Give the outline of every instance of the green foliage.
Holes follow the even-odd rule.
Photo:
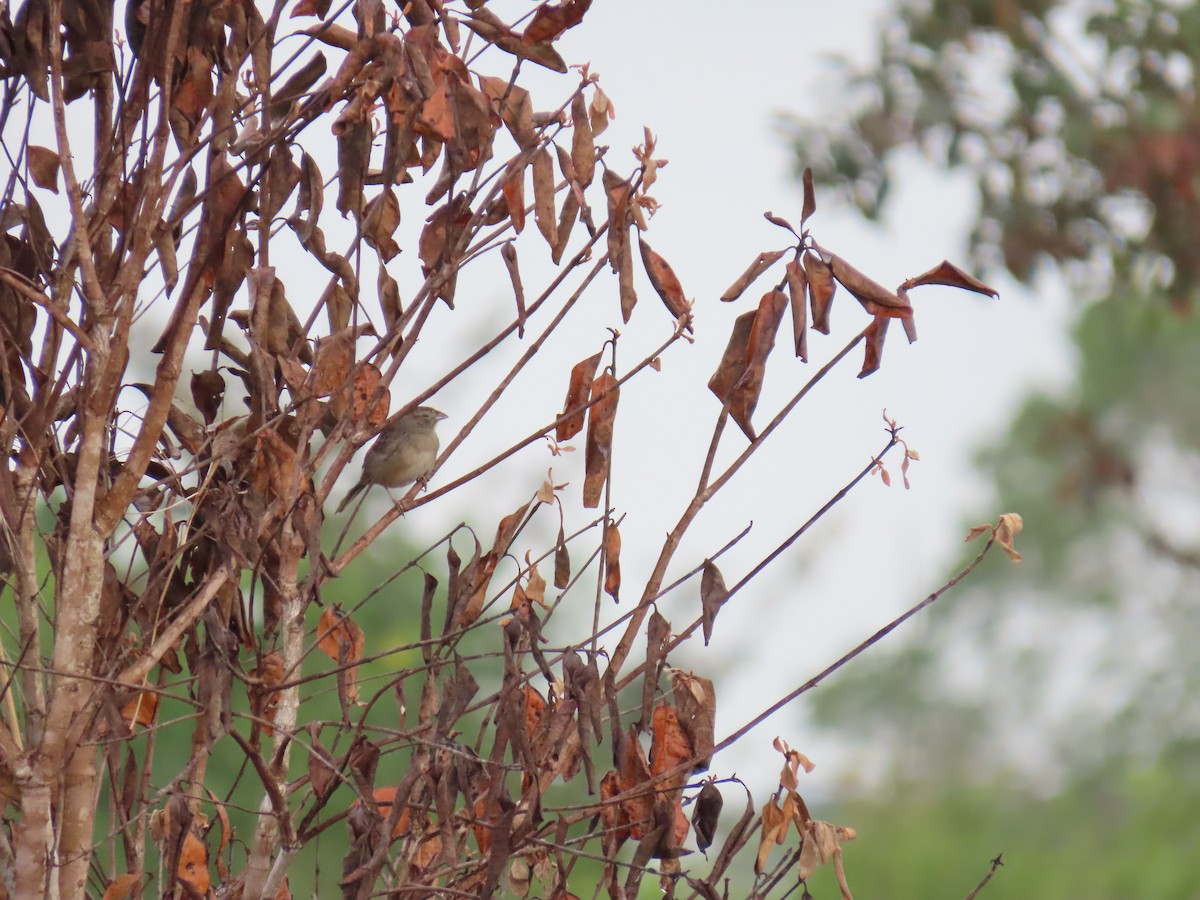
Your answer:
[[[966,895],[988,869],[989,860],[1002,852],[1003,865],[979,896],[990,900],[1018,900],[1022,898],[1110,900],[1143,897],[1171,900],[1195,897],[1194,848],[1200,838],[1194,807],[1200,799],[1200,783],[1194,777],[1200,759],[1196,743],[1168,746],[1155,765],[1124,769],[1108,767],[1077,779],[1056,795],[1047,798],[1011,780],[971,786],[908,781],[887,786],[887,790],[845,801],[837,811],[840,820],[853,823],[860,833],[850,851],[872,863],[855,869],[855,892],[861,896],[900,899]],[[1182,781],[1177,775],[1191,770],[1193,777]]]

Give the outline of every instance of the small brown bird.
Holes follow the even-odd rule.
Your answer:
[[[392,422],[383,429],[366,455],[360,478],[338,507],[337,512],[341,512],[353,498],[369,486],[377,484],[390,488],[405,486],[425,477],[433,469],[440,445],[435,429],[438,421],[448,417],[433,407],[421,406]]]

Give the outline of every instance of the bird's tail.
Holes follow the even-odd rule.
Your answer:
[[[341,514],[349,503],[365,488],[367,484],[365,480],[360,479],[345,497],[337,508],[336,513]]]

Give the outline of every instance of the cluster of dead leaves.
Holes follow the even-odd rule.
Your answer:
[[[794,356],[808,362],[807,328],[829,335],[831,306],[839,284],[853,296],[873,319],[864,333],[866,347],[860,379],[879,369],[888,325],[892,319],[900,319],[910,342],[917,338],[909,290],[924,285],[947,285],[995,297],[998,292],[946,261],[918,276],[906,280],[894,291],[888,290],[839,256],[821,247],[804,227],[816,207],[811,171],[806,169],[804,179],[805,197],[799,233],[783,218],[767,213],[767,219],[799,238],[779,284],[762,295],[757,308],[737,317],[721,361],[708,385],[746,435],[756,440],[752,417],[762,391],[767,359],[774,347],[777,331],[787,307],[792,312]],[[790,251],[779,250],[762,252],[720,297],[725,303],[737,300],[750,286]]]

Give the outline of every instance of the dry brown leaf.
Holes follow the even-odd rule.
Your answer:
[[[325,609],[320,618],[317,633],[317,646],[340,666],[361,660],[365,643],[365,635],[361,627],[351,619],[332,606]],[[358,699],[357,675],[358,667],[354,665],[344,671],[344,680],[347,700],[352,702]]]
[[[555,570],[554,583],[555,587],[561,590],[566,588],[570,584],[571,573],[569,552],[563,527],[560,525],[555,554]]]
[[[702,624],[705,645],[707,646],[711,639],[715,617],[728,596],[728,592],[721,572],[711,560],[705,559],[703,566],[701,586]]]
[[[822,253],[823,259],[830,267],[834,276],[841,285],[858,300],[867,312],[873,316],[884,316],[894,318],[911,318],[912,314],[911,304],[868,277],[836,254]]]
[[[158,694],[153,692],[145,691],[139,693],[123,707],[121,714],[122,718],[128,726],[139,725],[147,727],[153,724],[158,704]]]
[[[639,248],[644,267],[652,285],[673,317],[678,321],[683,321],[688,331],[693,330],[690,323],[691,313],[691,305],[685,296],[678,278],[669,264],[643,240],[639,233]]]
[[[652,717],[652,733],[649,759],[652,776],[658,776],[691,759],[694,754],[690,738],[680,721],[676,708],[668,704],[661,704],[654,709]],[[682,786],[686,780],[686,771],[663,782],[664,787],[670,789]]]
[[[206,845],[192,832],[188,831],[184,838],[180,852],[177,872],[178,880],[189,886],[202,896],[207,894],[211,883],[211,876],[208,869],[208,854]]]
[[[522,36],[522,42],[528,44],[551,42],[555,40],[566,30],[580,23],[593,0],[566,0],[562,4],[554,5],[544,3],[538,7]]]
[[[777,802],[777,798],[773,795],[770,801],[763,809],[761,816],[762,820],[759,845],[754,868],[756,875],[760,875],[764,870],[771,851],[776,844],[782,844],[785,838],[789,822],[784,816]]]
[[[520,235],[525,225],[524,169],[520,169],[505,179],[502,187],[502,191],[507,207],[514,232]]]
[[[312,394],[317,398],[329,397],[341,390],[346,384],[355,361],[354,357],[356,333],[354,329],[347,329],[318,340],[315,361],[311,370]]]
[[[876,316],[866,330],[865,337],[865,349],[864,364],[857,378],[863,378],[878,370],[881,363],[882,352],[887,330],[891,320],[885,316]]]
[[[735,321],[720,364],[708,383],[709,388],[724,405],[732,402],[735,387],[739,382],[746,370],[747,352],[751,333],[757,313],[753,311],[741,314]]]
[[[589,108],[589,116],[593,137],[597,136],[606,130],[611,119],[615,118],[615,108],[610,99],[597,84]]]
[[[815,194],[813,180],[812,168],[806,167],[803,172],[802,178],[803,190],[803,202],[801,224],[802,228],[806,222],[815,211],[816,207]]]
[[[742,295],[746,289],[772,265],[783,256],[786,251],[780,250],[760,253],[750,265],[720,297],[722,302],[732,302]]]
[[[105,890],[102,900],[127,900],[132,894],[134,890],[141,882],[145,876],[141,874],[128,873],[115,877]]]
[[[618,528],[614,523],[608,526],[605,547],[605,573],[604,590],[613,598],[615,602],[619,602],[619,593],[621,581],[620,553],[621,549],[621,536]]]
[[[811,307],[811,328],[827,335],[830,333],[829,317],[831,304],[836,290],[832,269],[814,253],[810,252],[804,255],[803,260],[807,278]]]
[[[807,346],[807,276],[799,260],[793,260],[786,264],[786,279],[792,316],[795,356],[806,362],[808,353]]]
[[[972,527],[963,541],[968,542],[972,541],[976,538],[985,533],[990,533],[994,531],[994,526],[987,524],[983,524]]]
[[[379,369],[370,363],[363,363],[358,369],[355,375],[351,393],[350,413],[358,428],[367,433],[371,433],[379,429],[388,419],[390,404],[390,395],[386,388],[381,390],[379,386],[382,379]],[[381,395],[368,412],[368,406],[376,397],[376,393],[381,391]]]
[[[697,848],[703,852],[712,844],[723,806],[723,795],[712,781],[706,781],[695,800],[691,822],[696,834]]]
[[[1000,295],[997,291],[949,262],[944,260],[936,266],[920,275],[905,281],[903,285],[905,289],[925,285],[942,285],[960,288],[996,298]]]
[[[1022,555],[1014,548],[1013,541],[1015,537],[1023,529],[1023,521],[1021,515],[1014,513],[1006,513],[1001,515],[999,523],[995,531],[995,539],[1013,563],[1022,561]]]
[[[679,720],[688,736],[697,759],[692,772],[705,771],[710,765],[714,745],[715,711],[716,702],[714,686],[712,680],[676,669],[670,669],[674,701]]]
[[[35,145],[27,145],[27,162],[30,176],[36,186],[58,194],[58,175],[60,164],[60,159],[57,152],[47,147]]]
[[[590,397],[593,378],[601,358],[601,352],[579,362],[572,369],[567,393],[563,409],[563,414],[571,413],[557,425],[555,438],[559,442],[563,442],[575,436],[583,428],[585,413],[583,407]]]
[[[544,147],[534,155],[531,167],[533,183],[535,220],[539,230],[553,252],[556,245],[558,232],[554,198],[555,186],[553,159],[548,149]]]
[[[731,416],[750,440],[756,440],[756,435],[752,423],[752,417],[761,393],[767,359],[774,346],[776,334],[784,312],[788,304],[788,297],[779,291],[773,290],[763,295],[754,318],[747,345],[744,371],[736,383],[729,406]]]
[[[591,184],[594,178],[596,155],[591,123],[586,102],[581,90],[574,98],[571,105],[572,125],[572,141],[571,158],[576,178],[580,186],[585,188]]]
[[[585,480],[583,488],[583,505],[588,508],[595,508],[599,505],[609,473],[614,422],[618,404],[620,389],[616,378],[610,373],[604,372],[591,384],[591,395],[593,403],[588,413],[588,432],[585,456]]]
[[[630,726],[628,732],[623,735],[620,749],[619,782],[621,793],[645,785],[650,779],[651,775],[646,757],[640,742],[636,726]],[[625,818],[630,827],[630,835],[636,839],[641,839],[650,826],[654,802],[653,792],[647,791],[638,793],[621,801],[621,805]]]

